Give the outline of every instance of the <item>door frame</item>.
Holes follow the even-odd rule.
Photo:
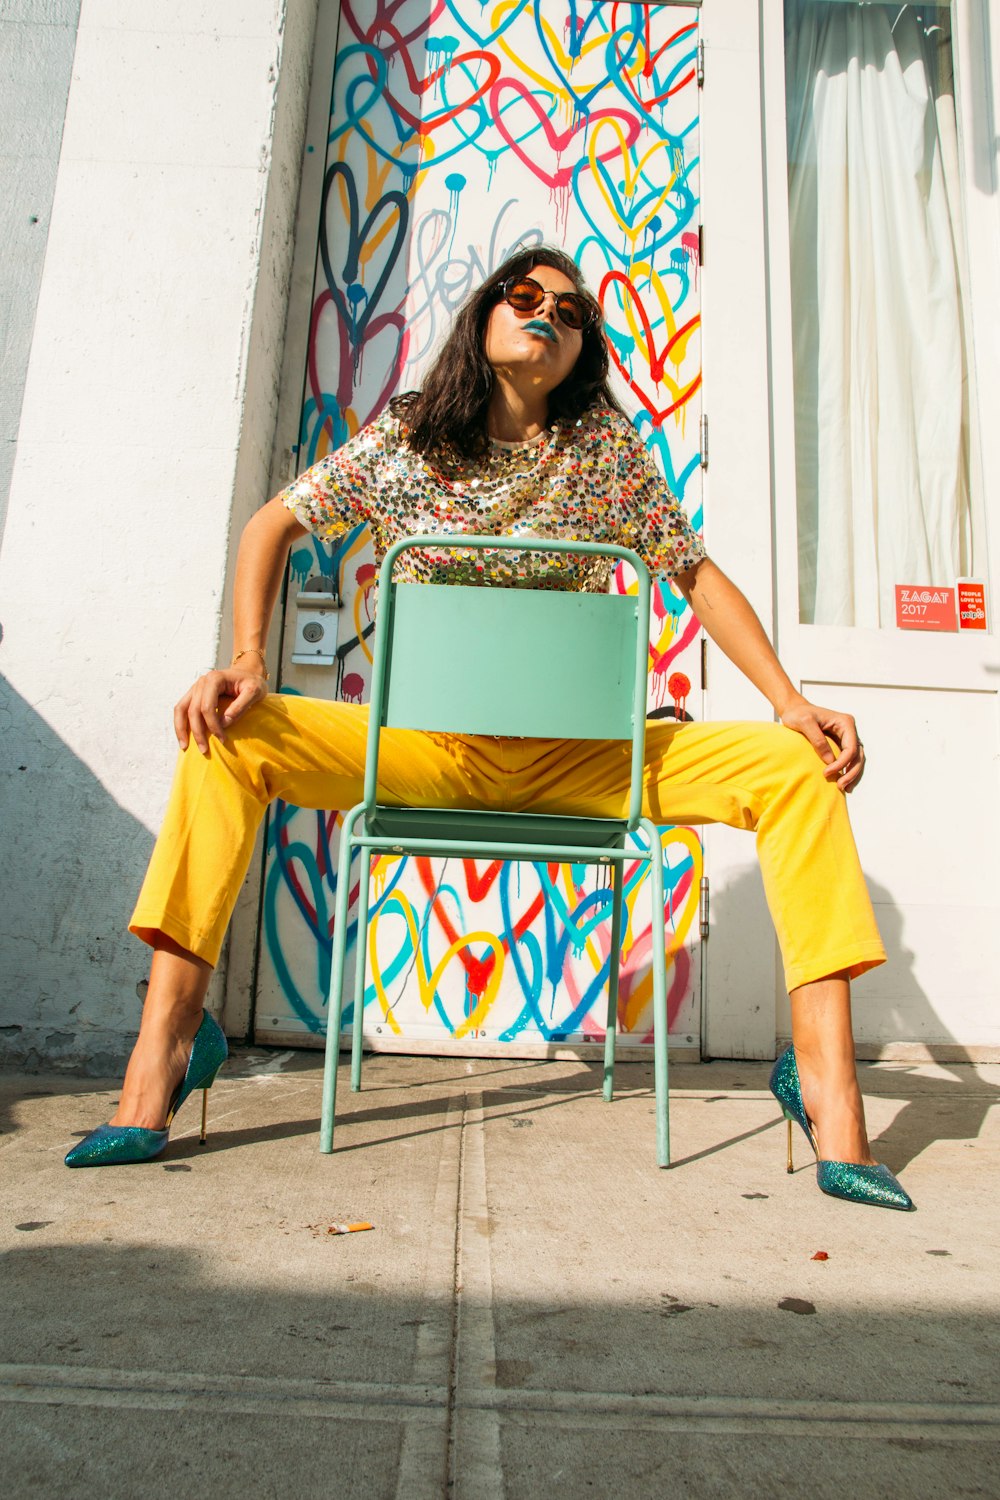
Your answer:
[[[299,471],[298,447],[311,311],[315,294],[317,224],[322,208],[331,89],[340,37],[341,7],[337,0],[320,0],[307,116],[305,145],[295,225],[295,241],[286,315],[286,330],[271,467],[270,494],[282,488]],[[260,955],[260,930],[265,862],[259,842],[235,908],[227,952],[242,960],[237,965],[228,961],[224,980],[224,1018],[228,1032],[253,1036]],[[279,662],[286,625],[287,585],[274,615],[267,644],[269,659]],[[684,9],[703,15],[702,0],[667,0],[648,9]],[[697,1035],[672,1044],[671,1055],[701,1054]],[[694,984],[703,1010],[705,945],[695,945],[700,969]],[[623,1059],[649,1057],[649,1048],[621,1041],[618,1049]],[[601,1044],[573,1044],[572,1055],[581,1055],[585,1049],[599,1053]],[[317,86],[322,79],[330,79],[330,89]],[[504,1045],[502,1054],[509,1055],[511,1047]]]
[[[945,634],[806,625],[799,622],[791,287],[787,169],[783,0],[760,0],[763,159],[765,192],[763,217],[767,251],[769,425],[771,446],[775,597],[774,642],[794,683],[847,683],[864,687],[942,689],[995,694],[999,729],[997,601],[1000,597],[1000,550],[996,539],[998,508],[988,500],[1000,487],[1000,429],[984,418],[1000,401],[1000,288],[1000,217],[997,212],[1000,153],[989,119],[990,100],[1000,98],[1000,59],[993,55],[991,77],[988,11],[991,0],[946,0],[952,13],[957,112],[967,234],[977,420],[973,424],[973,464],[980,466],[983,498],[983,540],[987,565],[976,574],[986,578],[992,610],[989,635]],[[889,1042],[860,1047],[858,1055],[905,1059],[928,1054],[923,1043]],[[775,994],[778,1041],[790,1035],[789,1003],[780,987]],[[931,1046],[934,1056],[968,1052],[965,1047]]]

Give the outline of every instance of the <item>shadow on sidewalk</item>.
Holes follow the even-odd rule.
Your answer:
[[[551,1256],[550,1284],[562,1287],[544,1298],[510,1290],[525,1278],[509,1239],[494,1249],[493,1302],[465,1294],[458,1324],[449,1299],[406,1288],[424,1280],[422,1245],[398,1241],[394,1260],[373,1256],[360,1237],[322,1242],[275,1237],[274,1216],[254,1232],[245,1206],[233,1216],[229,1243],[221,1217],[192,1228],[189,1247],[150,1242],[31,1245],[6,1255],[4,1277],[8,1310],[2,1412],[7,1493],[19,1496],[186,1496],[196,1484],[215,1495],[326,1497],[332,1492],[377,1500],[450,1493],[447,1473],[470,1474],[493,1445],[492,1487],[465,1491],[523,1500],[591,1494],[641,1500],[665,1487],[674,1495],[861,1497],[986,1496],[990,1489],[998,1409],[982,1410],[1000,1395],[998,1326],[977,1311],[885,1297],[892,1270],[884,1266],[863,1296],[806,1296],[808,1268],[762,1277],[760,1289],[728,1293],[716,1265],[680,1267],[668,1247],[646,1268],[643,1294],[623,1296],[594,1266],[595,1291],[587,1293],[573,1243],[550,1231],[532,1252]],[[610,1239],[610,1266],[626,1275],[640,1251],[636,1244]],[[406,1480],[416,1452],[424,1487]]]

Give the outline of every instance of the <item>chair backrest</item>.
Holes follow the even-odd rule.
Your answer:
[[[374,807],[379,733],[383,726],[470,734],[571,739],[632,740],[632,823],[640,814],[648,659],[649,573],[636,554],[622,547],[541,539],[439,536],[408,538],[389,549],[380,574],[365,801]],[[637,594],[617,595],[516,587],[395,583],[391,569],[402,551],[421,546],[606,555],[630,561],[639,579]]]

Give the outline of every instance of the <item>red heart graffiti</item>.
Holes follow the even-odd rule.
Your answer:
[[[509,90],[516,92],[534,114],[544,133],[549,146],[558,160],[579,131],[591,129],[603,118],[614,118],[624,125],[628,132],[627,149],[633,146],[641,130],[641,124],[634,114],[612,109],[601,110],[585,116],[580,114],[565,131],[557,131],[533,95],[517,79],[505,78],[497,82],[490,95],[490,110],[493,121],[506,143],[535,176],[552,189],[569,186],[576,167],[576,158],[568,167],[560,167],[553,173],[546,171],[526,148],[534,132],[521,144],[504,124],[500,102],[502,91]],[[622,154],[621,141],[617,142],[597,158],[602,161]]]
[[[484,875],[480,876],[476,866],[475,859],[463,859],[463,867],[465,872],[468,893],[471,900],[475,903],[482,901],[489,893],[495,883],[503,864],[502,860],[494,860],[488,865]]]
[[[678,655],[693,641],[700,628],[699,622],[692,612],[680,635],[674,637],[666,650],[661,653],[651,644],[649,649],[650,657],[650,670],[655,677],[665,673]]]
[[[344,0],[342,11],[354,35],[364,44],[377,45],[375,40],[382,31],[391,27],[396,14],[408,4],[410,0],[394,0],[390,3],[380,0],[375,18],[367,30],[363,29],[354,13],[354,7],[350,0]],[[446,0],[436,0],[421,21],[408,33],[400,39],[403,45],[407,46],[428,32],[433,24],[444,12]]]
[[[487,93],[500,74],[500,60],[488,52],[471,50],[455,56],[421,81],[418,76],[410,53],[403,38],[394,26],[383,23],[371,30],[381,35],[387,33],[397,43],[395,52],[381,44],[378,49],[388,56],[396,56],[402,61],[410,90],[417,97],[424,95],[446,74],[467,62],[487,62],[488,74],[486,80],[456,105],[450,109],[425,119],[408,111],[386,86],[383,91],[383,96],[397,115],[419,134],[425,136],[473,105]],[[378,68],[369,58],[368,68],[374,81],[378,82]]]
[[[478,1000],[484,994],[495,964],[495,953],[491,950],[484,959],[478,959],[464,948],[457,954],[466,972],[469,993]],[[432,900],[433,908],[449,945],[457,941],[459,935],[443,907],[438,903],[430,859],[419,856],[415,861],[422,884]],[[503,862],[498,860],[491,863],[484,877],[479,877],[473,860],[463,860],[472,900],[480,900],[492,886],[498,875]],[[514,927],[514,938],[520,939],[544,908],[544,894],[540,889],[535,899]],[[505,938],[502,945],[505,956],[509,951],[509,943]]]
[[[697,71],[693,68],[665,92],[647,100],[642,100],[635,88],[631,74],[624,67],[619,74],[626,88],[632,95],[638,107],[646,112],[661,105],[693,80]],[[686,25],[671,35],[654,53],[650,54],[649,25],[648,7],[645,11],[645,59],[642,71],[643,78],[653,78],[656,64],[666,51],[683,35],[697,30],[697,25]],[[618,5],[614,5],[612,16],[612,31],[618,41],[617,22]],[[623,61],[619,54],[619,64]]]
[[[622,271],[612,270],[605,275],[600,287],[599,297],[603,307],[607,288],[614,282],[619,282],[626,288],[639,314],[643,327],[651,377],[658,386],[662,381],[666,362],[673,349],[701,321],[697,315],[677,329],[660,352],[656,353],[654,336],[644,305],[631,279]],[[664,420],[688,401],[701,384],[701,371],[670,405],[661,409],[655,408],[647,394],[625,369],[613,344],[609,339],[608,345],[611,356],[625,381],[643,404],[651,419],[654,428],[661,426]]]
[[[396,389],[408,356],[409,332],[402,309],[379,314],[367,325],[360,349],[353,350],[348,330],[329,290],[320,294],[314,306],[309,341],[308,371],[311,392],[317,404],[317,421],[320,427],[327,427],[332,442],[334,434],[334,413],[327,414],[327,401],[317,360],[318,341],[316,329],[323,311],[330,303],[337,319],[339,348],[336,400],[339,414],[348,409],[357,394],[355,384],[357,377],[356,360],[362,349],[374,344],[381,332],[387,328],[395,331],[397,339],[395,354],[387,364],[383,384],[367,412],[358,413],[358,427],[362,427],[381,411]]]

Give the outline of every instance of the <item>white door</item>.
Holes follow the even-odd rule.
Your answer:
[[[526,0],[493,10],[451,3],[433,10],[415,0],[385,10],[373,0],[356,0],[335,18],[322,14],[313,98],[333,99],[306,151],[326,161],[316,198],[317,234],[297,251],[313,270],[295,471],[318,459],[374,416],[393,392],[416,386],[462,298],[517,245],[552,241],[574,254],[603,303],[622,397],[696,525],[701,523],[698,11],[693,6],[597,4],[557,8]],[[525,1051],[600,1042],[608,961],[610,896],[594,870],[468,861],[450,862],[384,857],[374,871],[372,921],[377,958],[366,996],[365,1032],[375,1046],[446,1051],[450,1046]],[[313,813],[278,804],[268,824],[260,922],[255,1029],[259,1041],[318,1042],[325,1026],[331,924],[337,879],[336,859],[339,812]],[[332,553],[308,538],[292,552],[282,658],[282,691],[360,701],[366,696],[371,657],[373,558],[367,534],[359,529]],[[672,961],[668,1002],[672,1043],[698,1052],[700,986],[698,909],[703,847],[695,829],[662,832]],[[650,695],[653,710],[700,715],[698,627],[678,595],[666,584],[655,588]],[[651,1029],[650,913],[645,878],[638,865],[626,871],[629,910],[619,1018],[623,1041],[646,1045]],[[331,666],[297,665],[290,660],[301,593],[322,595],[332,581],[341,601]]]
[[[983,200],[975,121],[983,103],[973,93],[980,65],[973,28],[952,23],[960,7],[845,6],[814,0],[787,0],[784,36],[778,6],[771,11],[769,102],[785,84],[787,131],[772,134],[773,178],[784,187],[783,141],[787,141],[789,190],[772,198],[772,287],[791,286],[791,298],[776,298],[775,428],[795,433],[795,445],[775,446],[778,630],[785,663],[807,696],[854,712],[870,760],[863,785],[852,799],[852,818],[890,962],[859,982],[855,1006],[856,1034],[863,1054],[904,1055],[914,1043],[996,1045],[1000,1040],[996,1001],[1000,954],[1000,668],[994,607],[988,628],[928,629],[959,575],[975,574],[989,603],[991,593],[984,494],[996,493],[996,439],[980,431],[979,414],[995,406],[997,374],[983,329],[997,323],[995,202]],[[903,629],[897,624],[895,586],[920,586],[901,603]],[[777,1031],[788,1034],[788,1013],[779,1006]]]

